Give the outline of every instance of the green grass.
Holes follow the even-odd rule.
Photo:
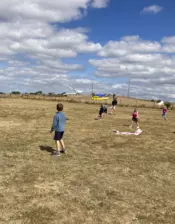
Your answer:
[[[49,152],[55,146],[49,131],[55,110],[56,102],[32,100],[12,99],[0,99],[0,172],[0,223],[15,224],[27,223],[32,224],[65,224],[93,223],[146,224],[175,224],[175,141],[175,114],[173,110],[168,111],[168,122],[161,119],[161,110],[143,108],[139,109],[141,122],[140,126],[143,132],[140,136],[118,136],[111,132],[114,128],[120,131],[131,131],[129,127],[133,108],[118,107],[116,115],[105,116],[102,120],[97,121],[93,120],[97,115],[99,106],[95,105],[64,103],[66,115],[71,119],[67,122],[64,138],[68,154],[54,159]]]

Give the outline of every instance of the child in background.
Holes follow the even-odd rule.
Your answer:
[[[117,97],[115,96],[113,96],[112,107],[112,111],[115,115],[116,114],[116,110],[117,102]]]
[[[97,119],[101,119],[104,114],[107,114],[107,105],[101,104],[100,111],[99,109],[99,114]]]
[[[52,155],[58,156],[62,155],[59,153],[66,153],[65,145],[63,139],[64,132],[66,121],[67,120],[65,114],[61,111],[63,111],[63,104],[59,103],[58,105],[57,103],[57,111],[53,119],[53,123],[50,132],[51,134],[54,130],[55,132],[54,138],[56,146],[56,152]]]
[[[137,108],[136,110],[135,108],[132,114],[132,123],[130,127],[133,127],[134,122],[135,123],[137,127],[138,130],[139,126],[139,116]]]
[[[165,105],[162,110],[162,117],[165,119],[163,120],[167,120],[166,117],[167,107]]]

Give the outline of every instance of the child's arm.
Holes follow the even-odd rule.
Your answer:
[[[53,121],[50,132],[51,134],[55,129],[55,127],[57,123],[56,116],[54,116]]]

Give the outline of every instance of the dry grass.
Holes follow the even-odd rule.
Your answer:
[[[98,106],[94,105],[65,103],[65,112],[69,118],[65,133],[65,141],[69,153],[59,158],[52,158],[49,153],[54,147],[52,137],[48,132],[52,121],[52,117],[55,111],[55,102],[45,101],[14,99],[0,99],[0,165],[0,223],[15,224],[72,224],[112,223],[123,224],[175,224],[175,146],[174,142],[175,132],[175,111],[168,111],[168,121],[164,122],[161,117],[161,111],[157,109],[140,109],[141,127],[144,131],[140,136],[117,136],[111,132],[114,128],[120,131],[129,131],[130,117],[133,108],[118,107],[116,116],[112,115],[98,121],[93,120],[98,111]]]
[[[66,97],[56,96],[38,95],[12,95],[7,94],[3,95],[0,95],[0,98],[6,98],[17,99],[17,98],[38,100],[59,101],[77,103],[96,104],[102,104],[100,103],[111,105],[112,99],[112,97],[108,97],[110,98],[106,100],[92,100],[92,97],[89,95],[69,95]],[[125,97],[121,96],[118,96],[118,105],[122,106],[131,107],[150,108],[159,107],[161,106],[155,106],[154,102],[152,102],[149,100],[138,99]],[[172,109],[174,109],[175,108],[175,104],[174,103],[170,103],[172,104]]]

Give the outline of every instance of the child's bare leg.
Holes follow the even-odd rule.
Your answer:
[[[60,140],[61,146],[61,150],[65,150],[65,145],[63,139]]]
[[[61,150],[61,144],[59,140],[58,140],[56,141],[55,142],[57,151],[60,152]]]
[[[133,120],[130,126],[132,129],[133,125]]]

